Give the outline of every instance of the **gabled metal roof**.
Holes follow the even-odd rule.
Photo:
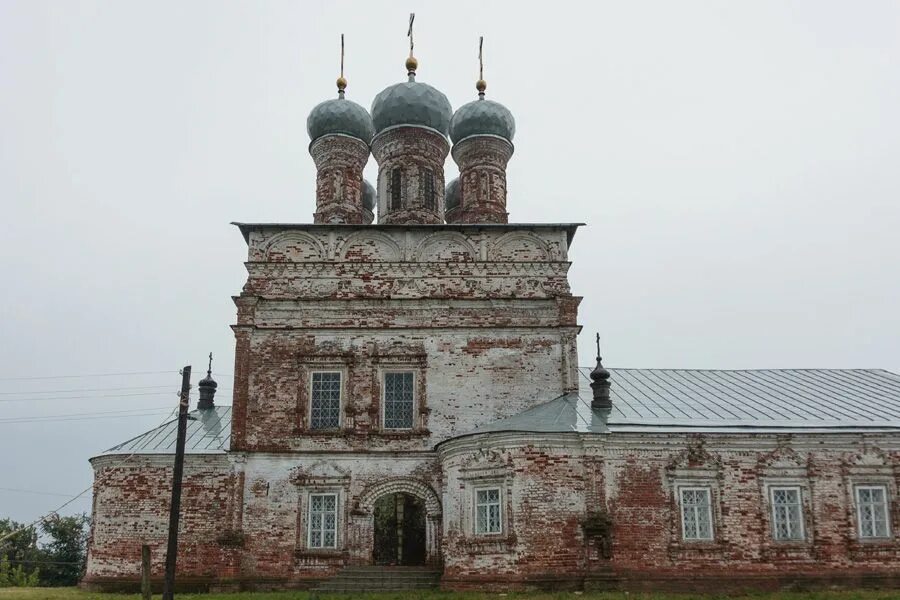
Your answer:
[[[227,452],[230,446],[232,406],[216,406],[210,409],[189,411],[185,452],[191,454],[215,454]],[[177,418],[168,422],[143,434],[107,450],[103,455],[140,454],[171,454],[175,452],[177,429]]]
[[[746,370],[610,369],[612,408],[607,414],[591,409],[590,368],[579,368],[583,380],[580,392],[563,395],[518,414],[477,428],[463,435],[502,431],[599,433],[634,431],[748,431],[752,432],[803,431],[900,431],[900,376],[881,370]]]

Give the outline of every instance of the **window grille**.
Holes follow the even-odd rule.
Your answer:
[[[501,517],[500,488],[496,488],[476,490],[476,534],[494,534],[501,533],[502,528]]]
[[[683,534],[683,540],[713,540],[711,504],[709,488],[682,488],[680,492],[681,496],[681,503]]]
[[[340,427],[341,372],[313,372],[311,386],[311,412],[310,429],[332,429]]]
[[[802,540],[804,536],[803,529],[803,518],[800,488],[771,488],[772,517],[773,521],[773,533],[774,539],[779,541],[792,540]]]
[[[425,207],[430,210],[434,210],[436,205],[434,173],[429,169],[425,169],[422,175],[423,185],[423,198]]]
[[[401,209],[401,185],[402,183],[401,168],[394,168],[391,172],[391,183],[390,190],[391,202],[390,209]]]
[[[410,372],[386,372],[384,376],[384,428],[389,429],[409,429],[413,428],[414,406],[414,374]]]
[[[885,486],[858,486],[856,490],[859,534],[860,538],[886,538],[890,536],[888,517],[888,511],[887,492]]]
[[[337,548],[337,494],[311,494],[309,505],[309,548]]]

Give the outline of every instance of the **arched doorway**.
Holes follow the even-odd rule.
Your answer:
[[[412,566],[426,564],[426,508],[423,500],[408,493],[398,492],[385,494],[376,500],[373,511],[374,527],[373,559],[375,564]]]
[[[441,564],[441,534],[442,514],[439,496],[427,482],[409,478],[385,478],[365,488],[358,497],[350,514],[348,537],[353,559],[359,564],[422,564],[436,566]],[[422,536],[424,528],[424,551]]]

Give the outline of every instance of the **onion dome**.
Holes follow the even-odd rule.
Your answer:
[[[445,212],[456,208],[460,205],[460,194],[459,179],[455,178],[446,185],[445,192]]]
[[[416,58],[410,57],[406,62],[409,77],[408,81],[395,84],[381,91],[374,99],[371,110],[376,135],[389,127],[403,125],[428,127],[446,136],[448,132],[452,111],[451,104],[444,94],[430,85],[415,81]]]
[[[602,359],[600,354],[599,333],[596,337],[597,349],[597,361],[594,369],[589,376],[592,381],[590,385],[592,389],[593,395],[591,406],[596,409],[609,410],[612,405],[610,394],[610,373],[602,364]]]
[[[481,78],[476,85],[479,92],[479,99],[468,103],[459,108],[454,114],[450,122],[449,134],[452,142],[455,144],[468,137],[479,135],[492,135],[500,137],[512,142],[515,132],[515,123],[512,113],[504,106],[497,102],[485,99],[486,82]]]
[[[340,77],[337,81],[339,93],[338,98],[324,101],[313,108],[307,119],[307,129],[311,142],[323,136],[333,134],[343,134],[359,139],[367,144],[371,142],[374,132],[372,119],[368,112],[362,106],[344,98],[344,90],[347,84],[346,78]]]
[[[212,353],[209,354],[209,366],[206,377],[198,382],[199,398],[198,405],[198,409],[208,409],[214,407],[214,398],[217,387],[217,383],[211,376],[211,371]]]
[[[363,180],[362,199],[363,207],[370,211],[374,211],[376,204],[376,191],[373,185],[367,180]]]

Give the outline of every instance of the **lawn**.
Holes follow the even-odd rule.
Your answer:
[[[694,598],[709,600],[720,598],[732,600],[897,600],[900,596],[900,590],[851,590],[841,591],[759,593],[737,596],[684,594],[611,592],[595,593],[560,592],[554,593],[516,593],[502,594],[492,593],[414,592],[375,593],[362,595],[369,600],[478,600],[485,599],[536,600],[690,600]],[[0,600],[139,600],[141,595],[94,593],[82,591],[76,588],[0,588]],[[306,600],[312,598],[324,599],[329,598],[345,600],[352,597],[348,594],[328,594],[312,595],[307,592],[273,592],[269,593],[200,594],[177,594],[178,598],[186,600]],[[159,600],[160,595],[154,595],[154,600]]]

